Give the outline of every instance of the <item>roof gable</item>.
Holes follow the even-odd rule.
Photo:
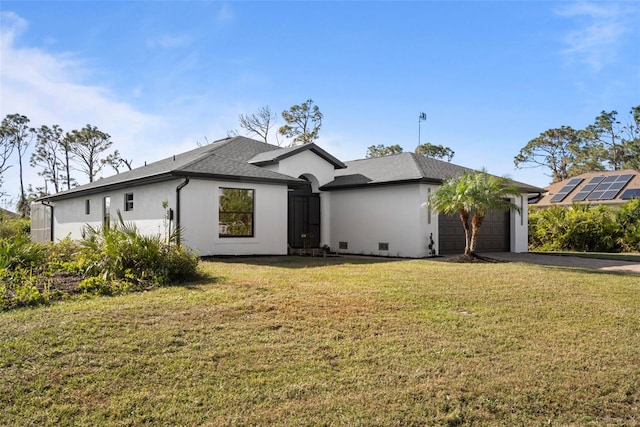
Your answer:
[[[342,162],[315,144],[312,143],[285,148],[280,148],[276,150],[261,153],[248,160],[249,163],[259,166],[269,165],[278,163],[282,160],[304,151],[308,150],[314,153],[332,165],[337,169],[342,169],[347,166]]]

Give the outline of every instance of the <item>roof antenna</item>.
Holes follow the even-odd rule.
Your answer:
[[[420,146],[421,142],[421,134],[420,136],[421,130],[421,122],[427,120],[427,116],[426,113],[422,112],[419,115],[418,120],[419,118],[419,133],[418,142],[418,146]]]
[[[175,161],[175,155],[173,155],[173,161]]]

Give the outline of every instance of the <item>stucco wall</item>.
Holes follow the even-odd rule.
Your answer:
[[[218,255],[274,255],[287,253],[287,186],[277,185],[199,180],[191,180],[189,184],[181,190],[181,222],[184,226],[183,241],[191,247],[198,249],[201,256]],[[219,207],[218,196],[220,187],[250,189],[254,189],[254,237],[219,237],[218,218]]]
[[[330,248],[340,253],[362,254],[384,256],[420,258],[430,255],[428,247],[430,235],[435,243],[435,251],[439,252],[438,213],[432,211],[428,205],[422,206],[432,192],[437,191],[437,186],[422,184],[407,184],[374,188],[333,191],[330,195]],[[513,197],[512,202],[522,207],[522,214],[512,210],[510,215],[510,252],[528,252],[527,195]],[[379,250],[379,243],[389,243],[389,251]],[[349,248],[342,251],[339,247],[339,242],[346,242]]]
[[[154,234],[165,235],[165,210],[161,205],[165,199],[175,211],[175,188],[181,181],[177,180],[167,182],[146,185],[144,186],[112,191],[53,202],[54,210],[54,240],[64,239],[68,235],[73,239],[81,239],[81,232],[85,225],[90,225],[96,227],[101,225],[103,220],[103,201],[106,196],[110,197],[110,209],[111,221],[117,221],[117,212],[121,213],[124,221],[134,221],[141,233],[149,235]],[[133,193],[133,210],[125,211],[124,202],[126,193]],[[90,206],[90,213],[86,213],[85,204],[88,199]]]
[[[311,180],[314,192],[318,192],[318,187],[333,181],[335,170],[334,166],[311,151],[307,150],[281,160],[277,165],[268,166],[271,170],[297,178],[303,175],[312,175],[318,182]]]
[[[511,212],[511,229],[511,252],[528,252],[528,194],[523,194],[514,197],[511,201],[522,209],[520,213],[513,210]]]
[[[258,184],[191,179],[181,191],[180,221],[183,228],[182,242],[198,251],[201,256],[222,255],[287,254],[287,187],[280,185]],[[108,195],[111,200],[110,210],[112,221],[116,221],[118,209],[125,221],[134,221],[141,233],[149,235],[159,234],[163,237],[168,230],[169,222],[165,219],[166,211],[162,206],[165,199],[174,213],[174,219],[171,225],[171,232],[175,229],[177,219],[176,198],[176,188],[185,180],[180,179],[166,182],[134,187],[124,190],[110,191],[100,194],[58,201],[54,203],[54,240],[60,240],[69,235],[73,239],[79,239],[84,225],[101,226],[103,219],[103,198]],[[218,238],[218,187],[255,189],[254,237],[246,238]],[[124,211],[125,193],[134,193],[134,210]],[[90,200],[90,214],[85,214],[85,200]]]
[[[331,249],[341,253],[361,254],[400,257],[423,257],[427,255],[428,238],[430,233],[434,233],[434,240],[437,240],[437,217],[429,214],[428,210],[420,205],[425,201],[429,186],[422,184],[407,184],[394,186],[336,191],[331,192],[330,199],[331,235]],[[388,243],[388,250],[379,250],[379,243]],[[347,242],[348,249],[340,249],[340,242]]]

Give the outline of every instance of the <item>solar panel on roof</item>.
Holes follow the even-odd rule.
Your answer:
[[[604,192],[600,198],[600,200],[610,200],[615,198],[619,191],[619,189],[617,190],[608,190]]]
[[[595,176],[597,177],[592,177],[588,183],[572,198],[572,201],[582,201],[586,199],[593,190],[597,187],[599,183],[606,178],[603,176]]]
[[[560,202],[580,184],[583,180],[583,178],[573,178],[557,193],[551,198],[550,202],[555,203]]]
[[[640,189],[627,189],[620,197],[621,199],[626,200],[632,199],[635,198],[640,198]]]
[[[624,188],[634,175],[632,174],[620,174],[618,175],[612,175],[600,180],[600,183],[589,193],[584,196],[584,198],[578,199],[578,196],[583,196],[581,193],[585,192],[590,184],[591,186],[591,180],[588,185],[584,187],[582,191],[576,195],[573,200],[592,200],[609,200],[614,199],[622,188]],[[602,178],[601,176],[596,178]]]

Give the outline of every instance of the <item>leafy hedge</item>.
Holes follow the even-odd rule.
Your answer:
[[[68,238],[56,244],[33,243],[22,225],[9,225],[0,223],[0,230],[14,230],[0,237],[0,311],[23,306],[38,305],[57,299],[69,297],[69,285],[62,291],[54,284],[57,277],[78,284],[70,291],[77,293],[111,295],[163,286],[190,280],[196,277],[199,259],[196,253],[188,247],[175,244],[177,233],[166,240],[159,235],[153,236],[141,236],[134,224],[126,224],[121,219],[113,227],[85,228],[82,241],[73,241]]]
[[[636,199],[628,202],[619,208],[602,205],[582,205],[576,204],[570,207],[553,206],[549,208],[531,208],[529,215],[529,241],[531,250],[550,251],[628,252],[640,252],[640,200]]]

